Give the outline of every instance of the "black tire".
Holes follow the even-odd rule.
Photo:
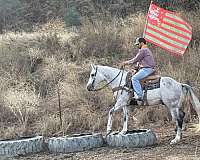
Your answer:
[[[156,143],[156,139],[157,141],[156,136],[154,132],[148,129],[139,129],[141,130],[137,130],[127,131],[127,133],[123,135],[124,134],[118,134],[118,132],[116,133],[112,133],[106,137],[106,141],[109,146],[116,147],[125,147],[129,148],[138,147],[143,147],[150,146]]]
[[[3,156],[12,156],[25,155],[31,153],[35,153],[39,152],[43,150],[43,137],[41,136],[35,136],[37,137],[23,138],[16,140],[1,140],[0,143],[0,155]]]
[[[98,134],[75,134],[71,136],[59,137],[53,137],[48,140],[48,146],[49,152],[54,153],[66,153],[82,151],[88,150],[94,148],[95,148],[103,146],[104,142],[103,137],[102,135],[97,133]]]

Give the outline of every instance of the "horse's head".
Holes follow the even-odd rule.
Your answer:
[[[95,65],[91,65],[92,70],[91,71],[89,79],[87,85],[87,90],[90,91],[95,90],[96,86],[102,81],[106,78],[100,73],[99,68]]]

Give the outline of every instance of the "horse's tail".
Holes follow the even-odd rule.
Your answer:
[[[188,92],[189,94],[192,105],[196,111],[198,115],[199,121],[199,127],[200,125],[200,102],[193,89],[190,85],[186,84],[182,84],[181,83],[183,92],[187,94]]]

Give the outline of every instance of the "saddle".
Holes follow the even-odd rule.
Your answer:
[[[144,92],[144,96],[142,97],[144,97],[143,102],[145,105],[148,105],[147,98],[147,90],[152,90],[158,88],[160,88],[160,80],[161,76],[156,73],[156,71],[153,72],[153,73],[141,80],[140,81],[141,86]],[[129,89],[134,91],[134,90],[131,79],[132,77],[135,73],[131,71],[129,72],[128,73],[126,79],[126,87],[130,88]],[[134,93],[133,91],[132,94],[130,94],[131,99],[133,96],[134,98]]]

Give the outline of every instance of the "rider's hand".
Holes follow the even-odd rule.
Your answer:
[[[131,70],[131,71],[134,75],[138,70],[134,68],[134,69]]]
[[[122,62],[120,65],[120,67],[122,70],[125,66],[126,65],[128,64],[126,62]]]

